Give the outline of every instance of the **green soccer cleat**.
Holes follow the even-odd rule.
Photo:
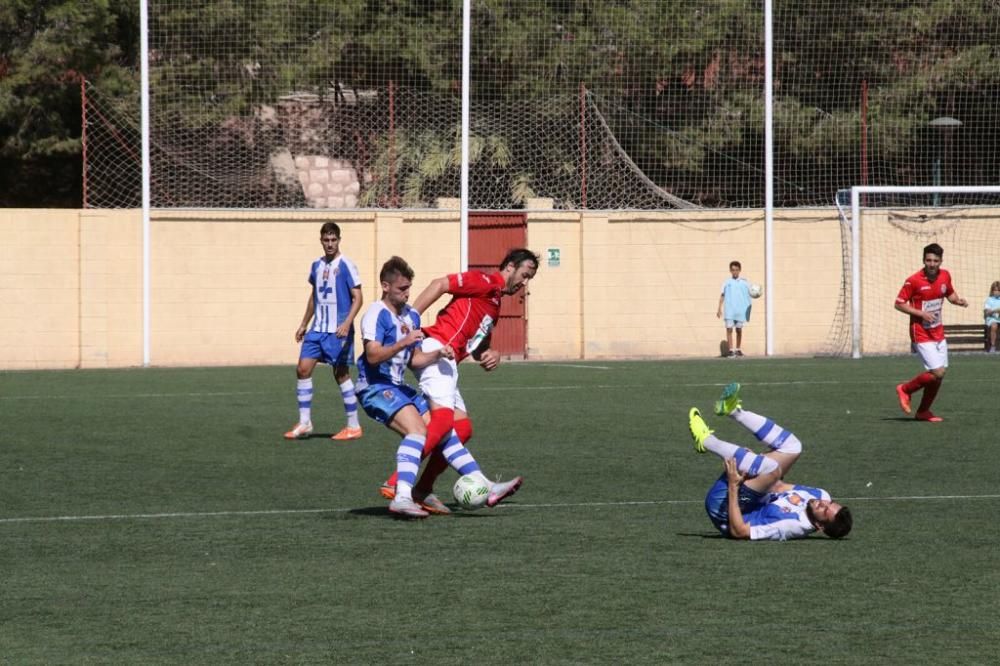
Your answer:
[[[697,452],[701,453],[705,452],[704,440],[715,431],[710,430],[702,417],[698,408],[692,407],[689,412],[689,427],[694,443],[694,447]]]
[[[732,382],[725,387],[719,399],[715,403],[715,414],[722,416],[727,416],[742,405],[739,396],[739,392],[742,386],[737,382]]]

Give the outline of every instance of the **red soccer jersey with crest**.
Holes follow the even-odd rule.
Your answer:
[[[911,316],[909,329],[911,341],[915,343],[940,341],[945,339],[942,318],[943,301],[954,291],[950,273],[944,269],[940,269],[934,281],[929,281],[924,271],[919,271],[907,278],[896,299],[897,303],[908,303],[917,309],[935,314],[932,322],[926,322],[919,317]]]
[[[447,293],[454,297],[439,313],[433,325],[423,328],[425,334],[453,348],[455,352],[455,361],[459,362],[475,350],[496,324],[499,317],[502,293],[506,281],[499,272],[488,274],[474,270],[447,276],[449,284]]]

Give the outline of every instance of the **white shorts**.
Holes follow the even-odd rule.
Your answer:
[[[458,388],[458,365],[454,360],[442,358],[435,363],[415,372],[418,378],[420,388],[425,398],[436,406],[467,412],[464,401]],[[445,346],[439,341],[432,338],[425,338],[421,343],[421,350],[426,353],[431,353]]]
[[[924,366],[926,370],[931,370],[948,367],[948,357],[947,340],[936,341],[917,343],[912,344],[912,350],[921,357]]]
[[[729,329],[738,328],[743,328],[747,322],[743,321],[727,320],[724,320],[725,328]]]

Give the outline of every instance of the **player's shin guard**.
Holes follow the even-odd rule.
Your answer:
[[[454,421],[454,429],[461,442],[464,444],[470,440],[473,434],[473,428],[471,419],[467,417],[462,419],[458,419]]]
[[[926,384],[923,391],[920,404],[918,408],[918,413],[929,411],[931,406],[935,400],[942,383],[941,379],[935,378],[935,381]]]
[[[774,471],[778,468],[778,464],[773,460],[744,447],[721,440],[712,433],[704,441],[705,449],[714,453],[724,459],[734,458],[737,463],[738,471],[750,477],[756,476]]]
[[[300,423],[311,423],[311,408],[314,390],[312,377],[304,379],[298,379],[296,389]]]
[[[407,498],[412,498],[412,489],[416,482],[416,478],[419,468],[425,439],[423,435],[411,434],[403,438],[397,450],[396,459],[397,463],[396,476],[398,477],[395,485],[396,491],[396,497]]]
[[[344,406],[345,414],[347,418],[347,426],[351,428],[356,428],[360,427],[358,415],[358,401],[353,382],[349,376],[344,382],[339,384],[339,386]]]
[[[934,374],[928,371],[925,371],[904,384],[903,385],[903,390],[908,394],[912,394],[922,389],[926,389],[932,384],[939,381]]]
[[[743,409],[734,411],[731,417],[753,433],[757,440],[767,445],[770,449],[790,454],[799,454],[802,449],[801,441],[792,433],[765,416]]]

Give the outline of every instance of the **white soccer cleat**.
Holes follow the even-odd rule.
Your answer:
[[[389,512],[401,517],[410,518],[426,518],[430,514],[422,508],[410,498],[404,498],[396,496],[389,505]]]
[[[492,508],[508,497],[517,492],[523,483],[523,477],[519,476],[507,482],[496,482],[492,484],[487,501],[487,506]]]
[[[299,423],[296,425],[289,431],[284,434],[284,438],[290,440],[307,438],[313,431],[313,427],[310,421],[306,423]]]

